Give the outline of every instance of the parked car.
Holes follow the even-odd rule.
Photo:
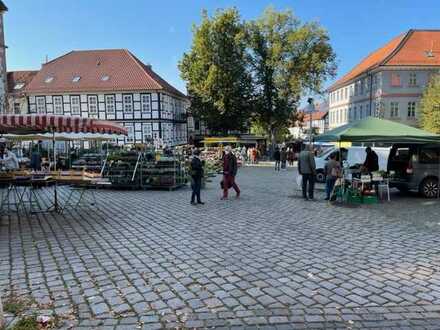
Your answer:
[[[404,192],[412,190],[418,192],[427,198],[433,198],[438,196],[440,169],[440,146],[427,144],[396,144],[391,148],[388,166],[388,170],[391,175],[390,186],[398,189]]]
[[[366,156],[365,147],[349,147],[347,148],[341,148],[342,152],[342,158],[344,163],[344,167],[352,167],[363,164],[365,160]],[[316,169],[317,174],[316,177],[317,182],[321,183],[325,182],[325,165],[329,159],[331,154],[335,153],[339,154],[339,148],[335,148],[327,150],[318,157],[315,157]],[[388,157],[390,152],[390,148],[376,147],[371,148],[376,152],[378,156],[379,166],[379,171],[387,171]]]

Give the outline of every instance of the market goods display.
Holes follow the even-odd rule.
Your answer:
[[[137,189],[158,189],[162,188],[169,189],[175,189],[186,184],[187,181],[186,172],[183,160],[178,155],[172,156],[166,156],[149,152],[127,151],[111,154],[106,161],[106,166],[104,170],[104,177],[108,178],[114,188]]]

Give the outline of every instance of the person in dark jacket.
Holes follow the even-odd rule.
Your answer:
[[[275,147],[274,155],[272,156],[274,156],[275,164],[275,169],[276,171],[280,171],[280,160],[281,156],[280,151],[278,147]]]
[[[299,154],[298,163],[298,171],[301,176],[302,174],[302,192],[304,200],[314,200],[314,188],[316,173],[316,167],[312,145],[307,145],[305,149]]]
[[[238,168],[237,164],[237,160],[235,156],[232,152],[230,146],[225,146],[225,153],[223,159],[223,195],[222,199],[228,199],[228,191],[231,187],[235,190],[237,199],[240,195],[240,190],[238,186],[235,181],[236,176]]]
[[[193,157],[191,163],[191,175],[192,181],[191,188],[192,186],[191,204],[193,205],[200,204],[204,204],[201,200],[201,189],[203,174],[204,176],[203,164],[199,157],[200,153],[198,149],[195,149],[193,153]],[[196,197],[197,199],[197,204],[195,201]]]
[[[378,155],[376,153],[371,147],[367,147],[365,150],[367,155],[364,163],[363,166],[366,172],[370,173],[373,172],[378,171],[379,169]]]
[[[287,152],[285,147],[283,147],[280,152],[280,157],[281,169],[286,169],[287,156]]]
[[[41,161],[40,146],[40,141],[37,146],[34,147],[31,155],[30,162],[30,168],[35,171],[41,171],[41,165],[42,159]]]

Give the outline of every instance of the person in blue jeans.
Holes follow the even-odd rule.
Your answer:
[[[332,153],[329,157],[329,159],[325,166],[326,181],[325,188],[326,192],[326,196],[325,200],[330,200],[333,189],[337,179],[340,175],[341,169],[339,162],[336,159],[336,153]]]

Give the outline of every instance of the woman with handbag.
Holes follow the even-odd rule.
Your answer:
[[[326,192],[326,196],[325,200],[330,200],[333,189],[337,179],[340,177],[341,173],[341,168],[340,164],[336,159],[336,153],[332,153],[329,157],[329,159],[325,166],[326,181],[325,188]]]

